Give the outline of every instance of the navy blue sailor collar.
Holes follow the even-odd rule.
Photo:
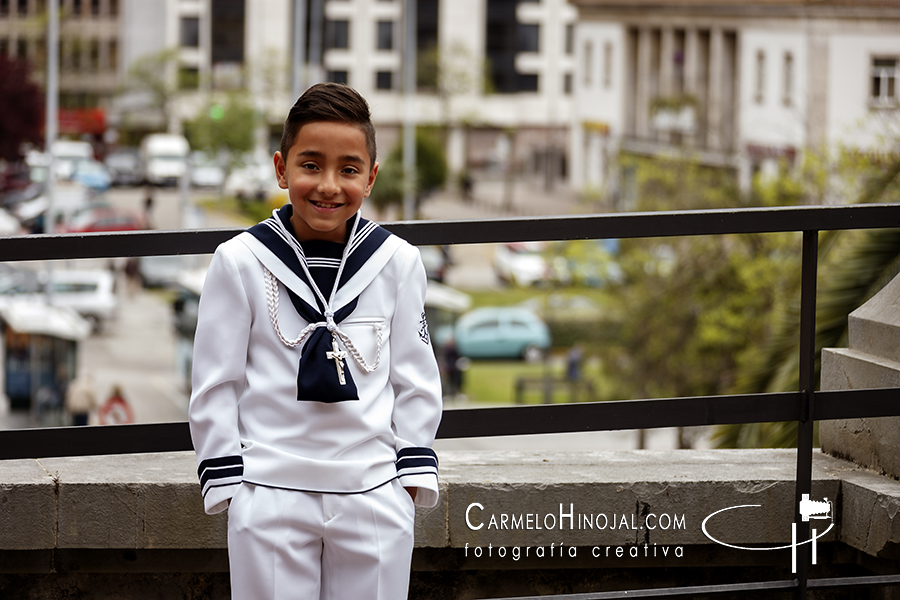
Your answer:
[[[353,237],[347,241],[346,259],[334,300],[334,309],[337,310],[353,301],[372,282],[403,242],[375,223],[363,218],[358,213],[348,221],[348,227],[354,219],[359,219]],[[241,233],[238,237],[267,269],[286,287],[312,306],[324,310],[312,289],[312,285],[302,267],[294,249],[288,241],[283,239],[273,221],[278,218],[288,232],[294,231],[290,223],[293,206],[286,204],[269,218]],[[321,290],[327,298],[332,290]]]

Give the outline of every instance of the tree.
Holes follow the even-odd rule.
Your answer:
[[[30,80],[31,70],[27,62],[10,60],[6,55],[0,55],[0,159],[17,162],[21,157],[21,147],[24,142],[29,142],[42,146],[42,134],[44,115],[44,98],[39,88]]]
[[[678,238],[622,240],[619,261],[626,279],[610,288],[623,318],[619,343],[606,346],[600,351],[604,363],[614,367],[619,377],[618,397],[641,398],[716,395],[730,390],[744,364],[750,362],[768,338],[773,322],[764,315],[779,314],[797,277],[800,245],[796,234],[778,233],[757,235],[700,236]],[[691,160],[649,159],[626,156],[620,160],[635,176],[637,210],[709,209],[740,206],[797,204],[801,199],[796,186],[782,185],[766,194],[758,192],[744,196],[739,192],[733,172],[703,166]]]
[[[178,48],[169,48],[161,51],[145,55],[138,58],[133,62],[128,71],[125,82],[121,88],[119,93],[143,96],[146,105],[142,110],[149,108],[157,111],[164,127],[168,127],[172,116],[172,101],[179,88],[176,72],[178,56]]]
[[[254,146],[254,130],[259,119],[254,108],[245,94],[233,92],[218,100],[212,98],[203,110],[193,119],[184,123],[185,135],[193,149],[203,151],[211,155],[217,155],[223,152],[233,156],[242,153],[250,152]]]
[[[443,149],[433,133],[423,128],[416,128],[416,179],[414,188],[417,208],[424,197],[444,185],[447,177],[447,164]],[[378,176],[370,197],[371,204],[379,211],[384,211],[388,206],[401,204],[403,199],[404,179],[402,161],[402,146],[396,146],[384,162],[380,163]]]
[[[900,231],[894,229],[864,231],[824,232],[820,235],[815,338],[815,380],[820,381],[821,352],[823,348],[845,346],[848,338],[848,315],[872,297],[900,272]],[[795,391],[799,381],[799,289],[792,292],[792,301],[756,360],[746,364],[739,375],[735,389],[738,394]],[[888,159],[876,160],[855,155],[853,165],[857,175],[854,179],[863,183],[858,199],[860,203],[900,201],[900,154],[888,155]],[[717,429],[715,440],[719,447],[792,447],[796,445],[797,422],[783,422],[722,426]]]

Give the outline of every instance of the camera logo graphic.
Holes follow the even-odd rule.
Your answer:
[[[710,520],[718,514],[737,509],[760,507],[760,504],[733,506],[718,510],[705,518],[702,523],[702,530],[706,537],[717,544],[736,549],[756,551],[780,550],[790,548],[792,556],[792,574],[797,572],[796,550],[798,546],[809,543],[811,544],[811,564],[817,564],[817,540],[828,533],[834,525],[833,516],[833,504],[827,497],[820,501],[810,499],[808,494],[802,494],[799,506],[799,511],[802,522],[808,522],[812,520],[826,520],[830,521],[829,525],[822,533],[818,533],[816,528],[812,528],[810,538],[799,542],[797,540],[797,522],[791,524],[791,545],[767,547],[752,547],[730,544],[715,538],[708,532],[707,525]]]
[[[799,506],[799,510],[802,521],[807,522],[811,519],[829,519],[833,521],[832,510],[832,504],[827,497],[822,501],[809,500],[809,494],[802,494]]]

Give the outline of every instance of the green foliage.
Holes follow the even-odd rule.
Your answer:
[[[119,91],[123,93],[128,92],[145,94],[148,98],[151,107],[157,109],[162,117],[164,123],[168,122],[170,111],[170,100],[177,92],[178,83],[175,70],[178,58],[178,48],[169,48],[161,51],[141,56],[135,60],[129,68],[125,81]]]
[[[222,100],[211,100],[204,110],[200,111],[194,119],[184,123],[184,132],[192,148],[214,155],[223,149],[234,155],[251,151],[254,144],[254,129],[258,118],[249,98],[244,94],[230,93]]]
[[[623,240],[619,261],[625,275],[624,282],[612,288],[619,300],[623,317],[620,343],[603,349],[604,362],[617,365],[625,396],[649,398],[722,394],[731,389],[743,364],[751,362],[757,349],[764,343],[772,327],[772,315],[778,313],[796,282],[800,239],[793,234],[701,236],[687,238]],[[757,205],[795,204],[798,199],[794,186],[784,184],[758,189],[747,198],[738,192],[733,173],[687,161],[623,157],[622,162],[635,173],[638,210],[663,210],[708,209]]]
[[[825,232],[819,235],[819,262],[817,287],[815,380],[820,381],[821,352],[823,348],[844,346],[847,342],[848,315],[870,298],[900,272],[900,231],[892,230]],[[758,355],[744,365],[735,386],[737,393],[785,392],[799,389],[799,290],[794,289],[766,344],[758,349]],[[855,153],[844,153],[836,162],[835,170],[851,180],[843,189],[857,189],[859,202],[897,201],[900,194],[900,157],[865,157]],[[721,447],[790,447],[796,444],[797,422],[749,424],[719,427],[714,440]],[[824,188],[814,188],[815,193],[823,193]]]
[[[416,180],[414,186],[414,193],[418,201],[442,186],[446,182],[448,170],[445,153],[436,133],[428,128],[416,128]],[[405,181],[402,163],[402,144],[393,149],[384,162],[380,163],[379,170],[375,185],[371,193],[369,201],[376,209],[382,210],[391,205],[402,204]]]

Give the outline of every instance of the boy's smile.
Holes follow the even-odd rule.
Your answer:
[[[279,186],[288,191],[293,210],[291,223],[298,239],[303,241],[314,239],[346,243],[347,227],[346,222],[359,210],[364,198],[368,197],[377,174],[377,162],[370,170],[371,158],[367,150],[365,133],[356,125],[341,122],[315,121],[301,126],[286,158],[276,151],[274,160]]]

